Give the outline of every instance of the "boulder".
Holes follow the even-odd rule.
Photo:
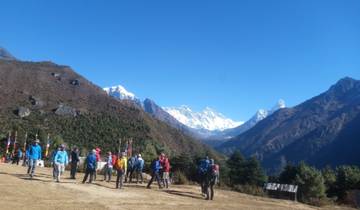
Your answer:
[[[17,115],[22,118],[29,116],[31,112],[28,108],[24,107],[19,107],[17,111]]]
[[[46,103],[39,98],[34,96],[30,96],[29,99],[32,105],[39,107],[43,107],[45,104]]]
[[[62,116],[71,116],[76,117],[78,113],[77,113],[76,109],[70,106],[62,104],[61,103],[55,111],[55,114]]]
[[[73,80],[69,83],[72,85],[76,86],[80,86],[80,81],[76,79],[74,80]]]

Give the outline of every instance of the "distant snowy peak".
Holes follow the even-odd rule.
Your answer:
[[[244,122],[237,122],[225,117],[225,116],[208,107],[207,107],[201,112],[196,112],[191,110],[188,106],[183,105],[179,107],[164,107],[162,108],[180,122],[192,128],[197,129],[204,129],[212,131],[217,130],[223,130],[236,127],[242,124]]]
[[[277,103],[271,110],[273,112],[277,111],[279,109],[285,108],[286,106],[285,101],[283,99],[279,99]]]
[[[123,86],[119,85],[117,86],[116,86],[104,88],[104,92],[105,90],[107,94],[115,98],[122,100],[136,100],[135,94],[132,93],[126,90]]]
[[[256,113],[250,120],[251,121],[255,124],[260,121],[264,119],[278,110],[286,107],[285,101],[283,99],[279,99],[277,103],[274,105],[272,109],[268,110],[263,109],[259,109]]]

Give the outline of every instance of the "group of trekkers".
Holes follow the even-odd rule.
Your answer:
[[[116,172],[116,189],[123,189],[123,180],[127,183],[132,183],[134,174],[136,178],[136,183],[144,183],[143,173],[145,162],[141,154],[132,155],[128,159],[126,152],[121,152],[117,155],[107,151],[105,158],[105,165],[103,168],[104,176],[103,181],[110,182],[114,171]],[[62,144],[51,154],[51,161],[53,168],[53,180],[60,183],[62,174],[65,172],[65,168],[70,162],[70,179],[76,179],[76,175],[80,162],[79,151],[78,147],[74,147],[70,154],[70,159],[64,144]],[[198,180],[200,184],[202,193],[206,198],[208,200],[212,200],[214,196],[214,185],[219,181],[219,167],[213,160],[207,157],[200,161],[198,168]],[[155,179],[159,188],[159,189],[168,188],[171,182],[170,177],[170,171],[171,167],[169,158],[162,152],[157,158],[153,160],[150,166],[151,172],[151,178],[145,188],[151,189],[151,185]],[[82,183],[88,182],[89,183],[96,179],[98,164],[101,161],[100,150],[101,149],[97,148],[90,151],[85,160],[84,164],[85,174],[83,178]],[[37,162],[42,159],[42,151],[39,140],[35,140],[31,145],[29,145],[25,153],[24,164],[26,163],[29,166],[27,172],[31,178],[34,176]],[[17,158],[14,162],[18,162]]]

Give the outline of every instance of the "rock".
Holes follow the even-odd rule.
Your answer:
[[[43,107],[45,104],[46,103],[39,98],[34,96],[30,96],[29,99],[32,105],[39,107]]]
[[[61,76],[61,74],[59,73],[51,73],[52,76],[57,77],[57,78]]]
[[[69,83],[72,85],[76,86],[80,86],[80,81],[76,79],[74,80],[73,80]]]
[[[76,117],[78,114],[75,108],[73,108],[73,107],[62,104],[61,103],[55,111],[55,114],[62,116],[71,116]]]
[[[17,111],[17,115],[22,118],[29,116],[31,112],[28,108],[24,107],[19,107]]]

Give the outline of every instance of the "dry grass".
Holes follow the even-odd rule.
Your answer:
[[[47,168],[38,168],[34,179],[30,181],[26,173],[26,168],[7,164],[0,164],[0,191],[1,195],[0,204],[0,209],[34,209],[38,210],[47,209],[110,209],[135,210],[148,210],[153,209],[160,210],[167,209],[196,210],[208,209],[219,210],[273,210],[277,209],[282,210],[313,210],[318,208],[294,202],[257,197],[229,191],[216,190],[215,201],[205,201],[199,192],[199,188],[195,186],[171,186],[171,190],[157,190],[155,184],[151,190],[145,189],[145,185],[135,185],[137,184],[126,185],[124,190],[114,189],[116,183],[112,182],[108,183],[97,180],[94,184],[81,184],[80,180],[84,174],[78,174],[78,181],[67,179],[68,171],[64,176],[63,183],[55,183],[52,179],[51,170]],[[321,209],[347,209],[340,207],[327,207]],[[99,175],[97,179],[103,179]]]

